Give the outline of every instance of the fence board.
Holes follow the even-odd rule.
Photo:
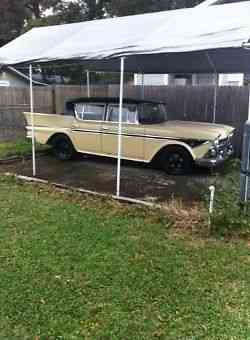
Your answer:
[[[55,100],[56,108],[55,112],[60,115],[65,109],[65,101],[76,97],[87,97],[87,87],[85,86],[56,86],[55,89]],[[106,86],[91,86],[90,88],[90,92],[91,96],[95,97],[99,96],[100,97],[107,97],[108,95],[108,87]]]

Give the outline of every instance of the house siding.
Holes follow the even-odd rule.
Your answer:
[[[4,84],[5,83],[6,85],[4,86],[14,87],[26,87],[28,86],[27,82],[17,78],[17,77],[8,72],[4,71],[3,71],[1,72],[0,73],[0,87],[1,87],[1,83]],[[5,85],[2,85],[3,86]]]

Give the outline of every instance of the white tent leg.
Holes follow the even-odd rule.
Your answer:
[[[216,121],[217,104],[218,92],[218,75],[216,72],[215,77],[215,81],[214,92],[213,107],[213,123],[217,122]]]
[[[35,140],[34,121],[34,103],[33,84],[33,72],[32,65],[30,65],[29,68],[30,87],[30,108],[31,116],[32,134],[32,158],[33,174],[34,178],[36,175],[36,157]]]
[[[249,97],[248,110],[248,121],[250,121],[250,86],[249,88]]]
[[[244,202],[246,203],[248,201],[249,181],[249,176],[246,176],[245,187],[245,193]],[[247,169],[249,169],[250,153],[250,146],[248,146],[247,159]],[[248,121],[250,121],[250,86],[249,88],[249,94],[248,111]]]
[[[89,70],[85,71],[87,72],[87,95],[89,99],[90,97],[90,71]]]
[[[141,92],[142,92],[141,95],[143,101],[145,98],[145,84],[144,73],[142,73],[142,77]]]
[[[215,78],[214,94],[213,105],[213,123],[217,122],[216,121],[217,102],[218,86],[219,79],[217,69],[216,71],[216,67],[211,57],[207,51],[205,54],[209,64],[214,72]]]
[[[122,119],[123,105],[124,85],[124,67],[125,57],[122,57],[121,60],[120,80],[120,93],[119,112],[119,119],[118,138],[118,151],[117,170],[117,186],[116,195],[119,199],[120,195],[120,183],[121,165],[122,145]]]

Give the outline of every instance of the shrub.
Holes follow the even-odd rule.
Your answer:
[[[215,233],[219,234],[223,236],[229,236],[236,233],[243,235],[250,235],[250,205],[249,203],[245,205],[240,201],[240,171],[239,162],[231,162],[230,164],[231,170],[230,175],[226,175],[223,181],[220,181],[216,186],[216,193],[215,198],[214,213],[211,220],[211,231]]]

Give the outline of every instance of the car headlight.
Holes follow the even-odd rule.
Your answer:
[[[217,148],[213,147],[211,147],[208,153],[208,156],[211,158],[217,157],[218,152]]]
[[[219,146],[220,141],[219,143],[219,137],[213,141],[213,146],[214,148],[218,148]]]
[[[208,152],[207,156],[210,158],[216,158],[218,156],[219,146],[219,137],[213,141],[211,146]]]

